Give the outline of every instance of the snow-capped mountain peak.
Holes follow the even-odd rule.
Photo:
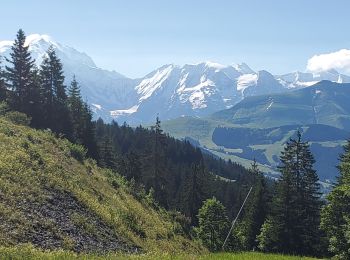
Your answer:
[[[39,67],[49,47],[52,46],[55,50],[63,62],[64,63],[68,62],[71,63],[83,64],[87,66],[93,67],[97,68],[95,64],[91,57],[84,53],[80,52],[73,48],[68,46],[63,45],[54,40],[51,36],[43,34],[44,35],[36,34],[31,34],[26,37],[25,45],[28,46],[33,58],[35,59],[37,67],[38,65]],[[10,51],[11,47],[15,41],[0,41],[0,55],[4,56],[8,56],[11,50]]]
[[[97,116],[102,116],[105,120],[115,119],[121,122],[126,121],[130,123],[147,123],[153,121],[157,114],[164,120],[178,117],[183,115],[190,116],[204,116],[232,106],[248,96],[276,93],[309,86],[323,80],[330,80],[336,82],[350,82],[350,78],[335,71],[326,71],[316,74],[305,72],[295,72],[274,77],[270,72],[262,70],[256,72],[244,63],[233,65],[224,65],[214,62],[208,61],[180,66],[172,64],[165,65],[157,69],[140,79],[130,79],[114,71],[105,70],[97,67],[91,57],[84,53],[56,41],[48,35],[32,34],[27,37],[26,42],[33,57],[39,66],[47,50],[51,46],[55,49],[58,56],[62,60],[67,86],[75,74],[81,86],[82,96],[88,100]],[[14,41],[0,41],[0,56],[9,56]]]
[[[36,34],[31,34],[26,37],[26,40],[25,45],[29,46],[40,43],[42,44],[43,43],[52,45],[56,47],[58,47],[58,43],[55,41],[48,35],[42,34],[44,35]]]

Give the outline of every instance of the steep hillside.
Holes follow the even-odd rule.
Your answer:
[[[16,125],[0,117],[0,246],[11,246],[29,243],[41,249],[64,249],[79,252],[135,252],[159,251],[178,252],[182,251],[199,252],[203,249],[182,236],[182,226],[174,222],[168,213],[156,210],[152,206],[152,200],[144,194],[133,194],[133,187],[117,174],[97,167],[94,161],[84,159],[84,151],[80,146],[74,145],[65,140],[56,138],[49,132],[37,131],[24,126]]]

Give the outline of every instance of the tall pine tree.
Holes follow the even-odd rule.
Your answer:
[[[252,193],[247,203],[244,220],[241,225],[243,225],[245,230],[243,246],[245,250],[251,250],[257,247],[257,237],[264,222],[266,218],[268,212],[269,194],[269,190],[265,178],[258,168],[255,159],[251,167],[250,172],[253,176],[254,181],[253,186]]]
[[[183,206],[183,212],[191,219],[191,223],[194,225],[198,224],[198,220],[197,215],[198,215],[198,211],[202,203],[207,197],[205,189],[206,188],[205,179],[208,176],[205,176],[205,168],[202,161],[199,165],[195,164],[192,164],[190,173],[188,171],[184,184],[184,188],[180,190],[181,194],[180,198],[181,198]]]
[[[337,257],[336,259],[350,259],[350,188],[350,141],[347,142],[344,153],[340,158],[340,163],[339,167],[340,175],[338,179],[338,182],[327,198],[329,203],[323,208],[321,226],[326,233],[329,241],[329,251]]]
[[[72,141],[82,144],[88,149],[88,155],[94,158],[97,158],[98,154],[96,141],[95,136],[94,124],[92,120],[92,113],[87,103],[83,101],[81,96],[80,89],[79,85],[74,76],[69,89],[68,90],[68,94],[67,103],[69,111],[70,116],[70,120],[72,130],[70,136],[69,136]]]
[[[18,111],[23,112],[29,115],[32,102],[36,102],[33,100],[31,100],[31,93],[35,87],[33,84],[33,74],[34,62],[32,59],[27,46],[25,44],[26,37],[22,29],[20,29],[17,34],[17,36],[13,45],[11,48],[10,58],[6,61],[10,63],[10,66],[6,66],[6,71],[7,81],[9,85],[11,91],[9,97],[9,104],[11,108]]]
[[[76,142],[82,144],[83,142],[81,138],[82,136],[82,130],[83,124],[82,119],[83,105],[82,98],[80,92],[80,88],[78,83],[76,80],[75,75],[68,90],[68,98],[67,102],[70,114],[70,119],[72,124],[72,128],[71,139]]]
[[[64,83],[63,67],[53,47],[50,46],[42,63],[40,72],[41,84],[41,88],[43,103],[43,118],[44,126],[51,128],[54,132],[59,133],[64,133],[68,135],[71,131],[70,123],[69,118],[69,112],[67,108],[67,100],[66,87]]]
[[[167,181],[166,176],[166,168],[164,157],[164,152],[166,144],[165,141],[165,136],[161,127],[161,122],[157,116],[156,120],[156,124],[152,128],[153,132],[151,143],[152,148],[151,157],[149,162],[151,165],[151,171],[150,182],[154,190],[154,194],[155,198],[158,202],[165,207],[167,207],[166,195],[166,191],[165,189]]]
[[[280,180],[278,181],[276,193],[273,200],[272,213],[262,227],[262,231],[259,237],[259,246],[262,250],[269,251],[275,251],[294,254],[314,255],[318,253],[318,249],[320,234],[319,228],[320,218],[320,209],[321,205],[318,178],[313,166],[315,161],[310,151],[309,143],[301,141],[301,133],[298,131],[296,139],[291,139],[287,144],[280,158],[281,162],[280,170],[281,174]]]

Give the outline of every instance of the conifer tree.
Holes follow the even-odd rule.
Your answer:
[[[350,244],[350,142],[349,140],[344,148],[344,152],[340,159],[340,164],[338,168],[340,172],[340,175],[337,183],[332,191],[327,197],[329,203],[322,209],[322,215],[321,228],[325,231],[328,238],[329,251],[336,256],[336,259],[350,259],[350,250],[349,252]]]
[[[167,183],[166,176],[166,168],[164,165],[164,156],[165,140],[165,136],[161,127],[161,122],[158,116],[156,118],[156,124],[152,127],[154,136],[153,146],[152,161],[153,167],[152,175],[153,173],[152,180],[152,187],[153,185],[155,199],[159,202],[165,207],[167,207],[166,194],[165,188]]]
[[[79,127],[83,128],[80,131],[81,135],[80,140],[81,138],[82,142],[87,149],[88,150],[87,154],[91,157],[93,158],[97,158],[98,154],[97,149],[97,144],[95,136],[95,126],[93,122],[93,115],[91,110],[87,102],[82,102],[82,112],[81,119],[82,125]]]
[[[10,58],[6,60],[10,63],[10,66],[6,66],[6,79],[9,85],[11,91],[9,97],[9,104],[12,109],[29,114],[30,107],[32,102],[30,95],[32,88],[34,88],[32,79],[33,75],[34,62],[32,59],[27,46],[25,44],[26,36],[21,28],[17,33],[15,41],[11,49]]]
[[[257,245],[257,236],[260,232],[260,230],[266,218],[268,211],[269,192],[266,181],[263,175],[258,168],[255,158],[251,167],[250,172],[254,177],[254,182],[251,196],[247,203],[246,210],[245,209],[246,215],[243,224],[245,227],[245,237],[244,248],[249,250],[254,249]]]
[[[70,114],[70,119],[72,124],[72,128],[71,139],[76,142],[82,144],[81,136],[82,126],[82,119],[83,105],[82,98],[80,92],[80,88],[78,83],[76,80],[75,75],[68,90],[68,99],[67,101],[68,107]]]
[[[273,200],[272,213],[263,226],[261,234],[259,236],[259,248],[266,251],[276,251],[285,253],[313,255],[317,253],[319,243],[320,233],[318,226],[320,222],[320,209],[321,205],[318,178],[313,166],[315,161],[310,151],[309,143],[301,141],[301,134],[298,130],[297,138],[289,140],[280,158],[282,164],[279,168],[281,173],[281,177],[277,185],[276,193]]]
[[[69,112],[67,108],[67,100],[66,87],[64,83],[63,67],[53,47],[50,46],[42,63],[40,72],[41,76],[41,89],[43,98],[43,102],[44,110],[43,108],[44,116],[43,121],[45,121],[47,127],[51,128],[54,132],[59,133],[65,133],[67,134],[71,131],[70,126],[69,116]]]
[[[92,113],[87,103],[83,101],[81,96],[80,89],[79,85],[74,76],[69,89],[68,90],[68,94],[67,103],[69,111],[70,117],[70,126],[72,130],[70,135],[70,139],[75,142],[82,144],[86,147],[88,151],[88,155],[94,158],[97,158],[98,154],[96,141],[95,136],[94,124],[92,121]]]
[[[202,161],[199,165],[195,164],[191,165],[191,171],[187,174],[184,185],[184,189],[182,191],[182,196],[181,196],[184,206],[184,211],[187,216],[190,217],[192,225],[195,225],[199,222],[197,217],[199,208],[206,196],[205,187],[205,180],[204,182],[205,174],[205,169]]]

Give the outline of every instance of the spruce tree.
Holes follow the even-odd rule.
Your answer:
[[[276,251],[285,253],[313,255],[317,254],[319,249],[317,246],[319,245],[320,232],[318,227],[320,222],[320,209],[321,205],[318,178],[313,166],[315,161],[310,151],[309,143],[301,141],[301,133],[298,131],[296,139],[291,139],[287,144],[280,158],[281,162],[279,169],[281,173],[281,177],[277,185],[272,207],[272,214],[263,226],[262,232],[259,236],[259,246],[262,250],[269,251]]]
[[[80,89],[79,85],[74,76],[70,86],[68,90],[68,94],[67,103],[70,116],[70,126],[72,130],[69,137],[72,141],[76,142],[85,146],[88,150],[87,154],[93,158],[98,158],[98,150],[96,141],[95,137],[95,133],[94,124],[92,120],[92,112],[87,103],[83,101],[81,96]]]
[[[252,193],[247,203],[246,210],[245,209],[246,215],[242,224],[245,228],[245,240],[243,245],[245,250],[249,250],[254,249],[257,245],[257,236],[260,232],[260,230],[266,218],[268,212],[269,192],[265,177],[263,175],[258,168],[255,159],[251,167],[250,172],[253,176],[254,182],[253,186]]]
[[[190,173],[188,172],[185,180],[184,187],[181,191],[181,196],[184,206],[183,206],[186,217],[187,215],[191,220],[192,225],[198,224],[198,220],[197,215],[198,215],[198,211],[202,202],[206,198],[205,185],[205,168],[202,161],[200,164],[192,164]]]
[[[50,46],[42,63],[40,72],[41,76],[41,91],[42,91],[44,110],[43,108],[44,116],[43,121],[45,122],[47,127],[51,128],[54,132],[58,133],[62,133],[69,134],[71,131],[69,117],[69,112],[67,108],[67,100],[66,87],[64,83],[63,67],[53,47]]]
[[[9,85],[11,91],[9,97],[9,104],[12,109],[29,114],[30,107],[33,100],[31,100],[30,93],[33,87],[33,81],[32,83],[34,62],[32,59],[27,46],[25,44],[26,37],[22,29],[20,29],[17,34],[15,41],[11,49],[10,58],[6,61],[10,63],[10,66],[6,66],[6,79]]]
[[[321,228],[325,231],[328,238],[329,250],[332,254],[336,256],[336,259],[350,259],[350,187],[350,140],[344,148],[344,153],[340,158],[340,163],[338,168],[340,172],[340,175],[334,188],[327,197],[329,203],[322,209],[322,215]]]
[[[164,164],[165,161],[164,156],[164,149],[166,145],[165,140],[165,136],[161,127],[161,122],[158,116],[156,118],[156,124],[152,127],[154,140],[153,139],[152,164],[153,164],[152,171],[152,178],[151,182],[154,190],[155,199],[162,205],[167,208],[166,194],[166,190],[165,189],[167,181],[166,178],[166,167]]]
[[[81,138],[82,134],[81,135],[83,124],[82,120],[83,106],[82,97],[81,97],[79,84],[76,80],[75,75],[68,90],[68,98],[67,102],[70,115],[70,118],[72,126],[72,131],[70,137],[72,141],[82,144],[83,142]]]
[[[91,110],[87,102],[82,102],[82,107],[81,124],[80,126],[81,130],[79,131],[81,135],[80,139],[81,139],[83,145],[87,148],[88,152],[87,153],[90,157],[94,158],[98,158],[97,144],[95,136],[95,126],[93,122],[93,115]]]

